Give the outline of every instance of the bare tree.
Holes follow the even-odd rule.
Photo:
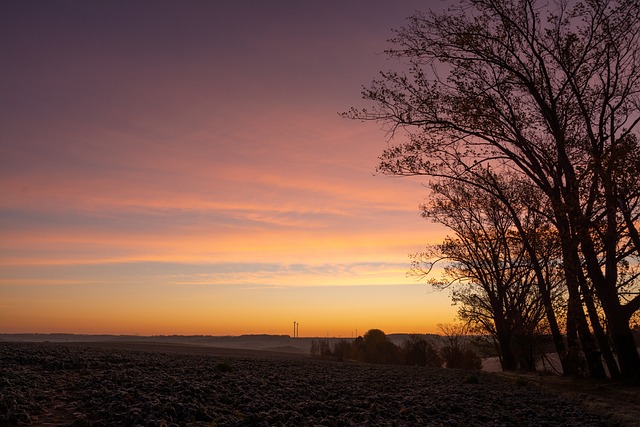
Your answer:
[[[580,338],[592,375],[600,375],[599,359],[580,299],[583,267],[606,316],[607,324],[624,377],[640,378],[640,359],[629,325],[631,317],[640,307],[640,295],[625,300],[619,293],[618,269],[622,254],[637,258],[640,246],[637,227],[638,209],[638,183],[624,182],[623,177],[637,167],[637,136],[640,119],[640,3],[635,0],[560,0],[544,2],[533,0],[465,0],[444,14],[418,13],[411,17],[407,26],[397,31],[388,55],[407,62],[408,72],[384,72],[362,95],[376,104],[372,109],[352,110],[348,117],[385,122],[392,133],[403,127],[409,132],[409,141],[390,146],[382,155],[379,171],[396,175],[427,175],[437,180],[443,177],[465,181],[490,169],[497,173],[510,172],[541,191],[551,211],[560,242],[569,303],[567,322]]]
[[[431,255],[439,255],[445,263],[443,281],[438,282],[440,287],[452,287],[453,301],[459,304],[459,317],[468,324],[493,337],[497,343],[503,370],[514,370],[518,367],[529,370],[535,370],[533,339],[536,329],[545,316],[545,307],[539,295],[534,272],[527,252],[518,234],[513,228],[513,221],[498,199],[487,197],[487,193],[473,186],[457,182],[448,182],[442,185],[433,185],[433,195],[423,207],[423,216],[446,225],[455,233],[455,237],[448,238],[441,244],[435,246],[436,254],[417,254],[412,264],[412,273],[420,275],[428,274],[434,264]]]
[[[469,369],[478,370],[482,368],[482,361],[471,346],[470,333],[468,325],[457,323],[459,324],[439,324],[437,325],[441,332],[443,337],[444,343],[440,350],[447,368],[462,369]]]

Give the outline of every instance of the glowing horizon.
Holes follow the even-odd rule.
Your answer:
[[[388,65],[381,54],[386,40],[415,10],[429,7],[419,0],[308,4],[282,0],[271,2],[160,4],[113,2],[106,4],[2,4],[0,48],[5,59],[0,125],[0,333],[72,333],[166,335],[235,335],[253,333],[287,334],[294,319],[301,323],[301,336],[343,335],[378,327],[386,332],[436,333],[436,324],[452,322],[455,314],[446,293],[434,293],[426,284],[405,276],[410,264],[407,255],[441,239],[446,231],[420,218],[418,205],[426,195],[420,179],[395,179],[373,174],[387,137],[377,126],[343,119],[336,113],[361,104],[359,88]]]

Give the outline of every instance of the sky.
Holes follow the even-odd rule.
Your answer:
[[[446,292],[434,292],[427,283],[408,276],[409,255],[443,239],[447,231],[421,218],[418,206],[428,195],[420,178],[396,178],[375,174],[377,159],[390,140],[380,125],[341,118],[338,113],[367,105],[360,92],[381,71],[400,66],[382,54],[394,28],[400,28],[416,10],[443,8],[441,1],[390,0],[310,1],[277,0],[157,1],[144,0],[135,2],[35,1],[4,1],[0,3],[0,201],[0,333],[187,334],[235,335],[260,333],[292,335],[293,321],[298,322],[300,336],[352,336],[376,327],[388,333],[437,333],[437,323],[451,323],[456,315]]]

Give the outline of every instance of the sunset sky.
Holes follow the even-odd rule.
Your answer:
[[[422,180],[374,175],[377,159],[389,139],[379,125],[343,119],[337,114],[354,106],[366,106],[359,92],[380,71],[398,66],[382,54],[392,33],[416,10],[443,7],[441,1],[379,0],[284,1],[213,1],[47,1],[3,1],[0,5],[0,254],[0,333],[47,332],[138,334],[292,334],[293,321],[299,322],[300,336],[350,336],[376,327],[391,332],[437,332],[436,324],[453,322],[455,311],[446,292],[436,293],[425,283],[405,276],[410,263],[407,255],[441,239],[447,232],[420,218],[418,206],[427,194]]]

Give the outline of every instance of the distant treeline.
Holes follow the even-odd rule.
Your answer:
[[[410,335],[401,345],[397,345],[390,341],[385,333],[378,329],[371,329],[362,336],[352,340],[341,340],[331,344],[330,340],[320,339],[312,339],[310,353],[314,356],[340,361],[352,361],[379,364],[401,364],[414,366],[443,367],[461,369],[473,369],[478,370],[482,368],[482,360],[470,344],[468,337],[457,335],[446,336],[444,345],[440,345],[419,335]]]

